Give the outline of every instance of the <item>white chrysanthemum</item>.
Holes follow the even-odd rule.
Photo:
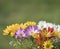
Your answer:
[[[47,27],[54,28],[55,32],[57,29],[57,25],[51,23],[47,23]]]
[[[45,22],[47,21],[40,21],[37,26],[38,26],[38,28],[42,30],[44,28],[48,29],[48,27],[53,28],[54,28],[55,32],[57,29],[57,25],[50,23]]]
[[[47,21],[40,21],[37,26],[38,26],[38,28],[42,30],[42,29],[47,27],[46,22]]]
[[[60,32],[60,25],[57,25],[57,31]]]
[[[57,25],[53,24],[54,31],[57,31]]]
[[[51,23],[47,23],[47,25],[46,23],[47,27],[53,28],[53,24]]]

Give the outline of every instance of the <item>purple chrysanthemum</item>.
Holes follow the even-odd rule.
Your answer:
[[[24,29],[20,28],[20,29],[16,31],[15,36],[17,38],[21,38],[26,37],[24,31]]]
[[[35,34],[39,32],[38,27],[36,26],[28,26],[24,32],[25,32],[26,36],[31,36],[31,33],[35,33]]]

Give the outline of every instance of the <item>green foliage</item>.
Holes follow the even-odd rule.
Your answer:
[[[55,42],[54,44],[54,48],[52,49],[60,49],[60,42]]]
[[[15,39],[11,41],[10,42],[9,44],[14,47],[18,48],[19,49],[37,49],[37,47],[34,43],[30,38],[26,38],[22,39]]]

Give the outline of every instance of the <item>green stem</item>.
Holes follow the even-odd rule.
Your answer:
[[[18,39],[19,44],[21,47],[21,49],[23,49],[22,45],[23,47],[23,43],[21,42],[23,42],[21,38],[20,40]]]

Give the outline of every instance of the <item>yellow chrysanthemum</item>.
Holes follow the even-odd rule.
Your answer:
[[[60,32],[55,31],[54,34],[55,37],[60,37]]]
[[[27,26],[32,26],[36,25],[36,22],[33,22],[29,21],[23,24]]]
[[[52,49],[53,47],[52,43],[49,39],[49,41],[44,42],[43,47],[44,45],[44,49]]]
[[[4,31],[3,35],[6,35],[11,34],[9,35],[14,36],[15,31],[20,28],[20,24],[13,24],[9,26],[7,26],[7,27]]]
[[[25,29],[27,26],[22,23],[20,25],[21,28]]]
[[[45,37],[50,37],[52,35],[50,33],[46,31],[42,31],[42,33],[41,34]]]

